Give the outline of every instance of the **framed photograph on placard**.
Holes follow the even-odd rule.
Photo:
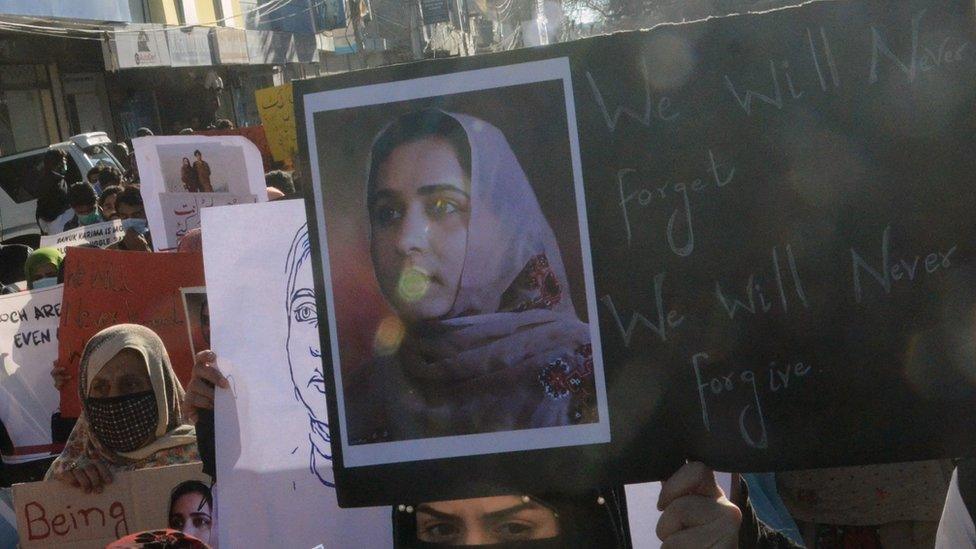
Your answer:
[[[180,288],[184,311],[193,357],[200,351],[210,348],[210,333],[209,310],[206,291],[205,287]]]
[[[610,442],[610,432],[572,92],[567,58],[308,94],[304,99],[322,266],[328,306],[327,317],[344,466],[354,467]],[[556,98],[561,101],[528,101],[523,108],[498,109],[527,97]],[[317,138],[324,128],[354,127],[356,131],[330,133],[328,139]]]

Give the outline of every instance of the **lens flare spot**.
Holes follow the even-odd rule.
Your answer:
[[[421,299],[427,294],[430,284],[430,276],[424,271],[414,267],[405,269],[401,274],[398,284],[398,293],[401,300],[410,303],[415,302]]]
[[[377,356],[390,356],[396,353],[399,348],[404,336],[404,327],[401,321],[395,316],[386,316],[380,323],[376,331],[374,339],[374,350]]]

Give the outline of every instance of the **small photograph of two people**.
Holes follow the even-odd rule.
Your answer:
[[[609,442],[609,427],[571,86],[566,60],[552,60],[372,86],[306,94],[306,112],[311,113],[309,136],[318,220],[327,245],[323,258],[336,381],[344,465],[354,466]],[[441,85],[471,90],[444,96],[429,96]],[[335,132],[345,126],[359,131]]]
[[[198,149],[193,152],[194,161],[186,157],[182,157],[181,170],[181,181],[184,187],[187,192],[213,192],[213,187],[211,183],[211,169],[209,164],[203,158],[203,153]]]
[[[244,157],[244,153],[239,146],[231,146],[203,139],[183,144],[161,144],[156,147],[165,185],[165,193],[188,192],[194,193],[231,192],[239,194],[247,194],[247,177]]]

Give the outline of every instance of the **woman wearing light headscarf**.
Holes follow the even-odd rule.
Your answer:
[[[53,286],[57,284],[64,257],[63,253],[56,248],[40,248],[32,252],[26,260],[24,269],[28,289],[39,289]]]
[[[150,468],[199,461],[195,430],[184,422],[181,406],[184,393],[174,372],[162,340],[150,329],[138,325],[122,324],[101,331],[89,340],[81,360],[79,376],[79,387],[82,413],[69,438],[65,449],[48,471],[47,478],[56,478],[86,491],[100,492],[103,484],[111,481],[113,472]]]
[[[598,421],[589,326],[579,319],[571,299],[559,246],[522,168],[501,131],[485,121],[470,116],[429,109],[403,115],[380,133],[372,148],[366,187],[373,269],[380,288],[402,325],[402,337],[390,338],[392,344],[385,348],[383,334],[379,334],[378,357],[356,372],[345,388],[351,444],[590,423]]]

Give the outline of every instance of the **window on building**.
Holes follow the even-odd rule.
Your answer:
[[[0,69],[0,156],[46,146],[57,137],[57,128],[55,120],[53,101],[47,71],[43,65],[2,65]]]

